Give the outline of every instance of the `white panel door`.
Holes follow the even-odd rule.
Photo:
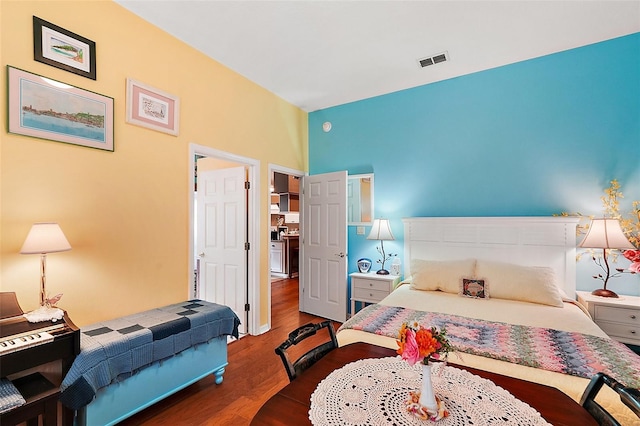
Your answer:
[[[241,320],[240,333],[246,333],[246,318],[244,306],[247,302],[246,283],[246,211],[246,191],[245,187],[246,175],[244,167],[198,172],[197,212],[197,250],[199,259],[198,288],[198,297],[207,301],[229,306]]]
[[[304,190],[303,197],[303,259],[301,263],[302,279],[301,284],[301,311],[341,322],[346,321],[347,302],[347,171],[330,173],[303,177]]]

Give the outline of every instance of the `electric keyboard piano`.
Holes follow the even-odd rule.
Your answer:
[[[76,356],[80,351],[80,331],[65,313],[63,319],[55,322],[49,321],[30,323],[25,319],[14,292],[1,292],[0,297],[0,377],[20,377],[20,373],[29,370],[36,371],[39,366],[56,362],[60,366],[53,369],[61,371],[52,382],[57,389],[70,368]],[[72,413],[65,413],[63,423],[70,423],[73,419]],[[30,400],[25,397],[28,405]]]

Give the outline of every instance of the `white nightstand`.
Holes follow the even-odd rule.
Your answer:
[[[588,292],[578,291],[577,294],[579,303],[586,307],[596,324],[611,337],[621,342],[636,345],[640,345],[640,297],[623,295],[618,298],[608,298],[595,296]]]
[[[356,301],[366,303],[377,303],[392,292],[400,280],[400,276],[392,275],[379,275],[375,273],[351,273],[351,315],[355,315],[355,305]]]

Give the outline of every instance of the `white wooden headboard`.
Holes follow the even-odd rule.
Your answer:
[[[411,273],[410,269],[411,259],[444,260],[458,260],[471,258],[504,262],[528,266],[546,266],[554,269],[559,286],[566,292],[568,297],[575,298],[576,284],[576,228],[579,218],[569,217],[418,217],[402,219],[404,226],[404,276],[409,277]]]

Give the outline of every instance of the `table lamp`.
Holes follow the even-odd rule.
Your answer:
[[[607,257],[607,249],[634,249],[634,247],[625,236],[617,219],[607,218],[598,218],[592,220],[587,234],[579,246],[585,248],[602,248],[605,268],[594,258],[594,260],[604,271],[606,275],[604,276],[595,277],[603,280],[603,288],[595,290],[591,293],[597,296],[618,298],[618,295],[614,292],[607,289],[607,283],[611,275]]]
[[[57,223],[34,223],[20,251],[21,254],[40,254],[41,275],[40,286],[40,308],[27,314],[27,319],[31,322],[36,322],[62,319],[63,311],[53,306],[47,296],[46,289],[46,258],[48,253],[67,251],[71,250],[71,247],[60,227]]]
[[[386,255],[384,250],[383,241],[386,240],[393,240],[395,239],[392,233],[389,221],[388,219],[374,219],[373,225],[371,230],[367,238],[369,240],[380,240],[380,248],[378,250],[382,257],[382,260],[378,260],[378,263],[381,263],[381,269],[377,271],[377,274],[384,275],[388,275],[389,271],[384,269],[385,262],[391,257]]]

